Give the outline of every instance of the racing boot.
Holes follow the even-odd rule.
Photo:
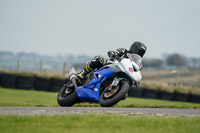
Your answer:
[[[85,76],[93,70],[89,65],[89,64],[79,73],[78,74],[78,78],[82,81],[87,77]]]
[[[79,73],[78,74],[78,78],[82,80],[83,81],[85,79],[86,75],[90,73],[92,71],[96,69],[99,69],[100,68],[107,63],[107,60],[99,56],[95,56],[86,66],[84,69],[85,70],[83,70]]]
[[[78,74],[78,78],[82,80],[86,77],[87,73],[85,70],[83,70],[79,73]]]

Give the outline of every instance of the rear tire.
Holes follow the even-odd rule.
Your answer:
[[[114,94],[110,97],[109,98],[105,97],[106,89],[105,87],[100,94],[99,103],[102,107],[110,107],[114,105],[119,102],[119,101],[124,99],[128,93],[129,88],[130,86],[128,82],[124,80],[120,81],[118,85],[119,87],[119,88],[115,94]]]
[[[58,104],[63,107],[67,106],[69,106],[67,107],[72,106],[78,102],[78,98],[74,87],[72,88],[69,88],[65,86],[68,85],[72,82],[69,81],[67,84],[62,87],[58,94],[57,99]],[[68,93],[66,93],[67,88],[70,92]],[[69,90],[71,89],[71,91]]]

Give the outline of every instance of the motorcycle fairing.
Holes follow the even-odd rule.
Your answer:
[[[109,78],[114,74],[116,73],[110,68],[109,68],[104,67],[100,69],[94,73],[94,79],[87,85],[83,86],[79,86],[76,90],[77,97],[82,101],[80,102],[98,102],[99,100],[99,95],[100,87],[103,82]]]

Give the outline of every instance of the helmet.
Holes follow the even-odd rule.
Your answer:
[[[131,53],[141,55],[139,56],[143,57],[145,53],[147,48],[143,43],[137,41],[133,43],[130,48],[129,51]]]

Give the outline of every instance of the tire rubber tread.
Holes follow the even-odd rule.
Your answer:
[[[104,93],[103,94],[104,90],[100,95],[99,104],[103,107],[110,107],[114,105],[120,101],[120,100],[124,99],[125,96],[128,92],[130,86],[128,82],[124,80],[123,80],[121,81],[120,81],[122,85],[121,84],[121,88],[118,89],[120,89],[118,93],[117,91],[117,94],[113,96],[113,98],[106,100],[102,100],[103,95]]]
[[[68,106],[66,107],[72,106],[77,103],[78,99],[77,95],[75,90],[70,94],[66,97],[63,98],[62,96],[62,92],[65,91],[65,87],[63,86],[59,92],[57,96],[57,101],[60,106],[64,107]]]

